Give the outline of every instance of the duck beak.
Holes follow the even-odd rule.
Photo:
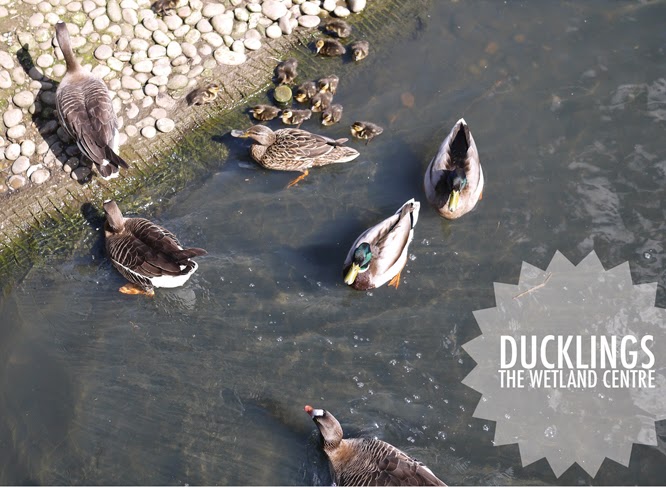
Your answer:
[[[246,131],[234,129],[234,130],[231,131],[231,135],[234,137],[241,138],[245,138],[249,137],[249,136]]]
[[[460,191],[456,190],[452,190],[448,202],[449,211],[454,212],[455,212],[458,206],[460,197]]]
[[[352,265],[350,269],[346,275],[344,280],[345,284],[350,285],[352,285],[356,279],[360,271],[360,267],[358,264],[352,263]]]

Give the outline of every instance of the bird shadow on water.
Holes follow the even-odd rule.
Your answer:
[[[106,221],[105,215],[97,208],[88,201],[81,206],[81,214],[91,228],[96,233],[90,249],[91,254],[99,261],[103,261],[106,257],[105,246],[104,225]]]
[[[35,102],[36,108],[32,116],[32,121],[42,138],[49,145],[49,151],[44,155],[45,161],[50,151],[63,167],[69,161],[73,169],[78,163],[72,164],[71,158],[77,157],[80,162],[87,165],[90,161],[84,161],[77,146],[73,144],[68,145],[62,141],[58,131],[62,131],[55,109],[55,94],[60,82],[38,72],[26,43],[16,54],[18,60],[21,66],[30,79],[41,84]],[[89,176],[78,181],[81,185],[90,180],[91,171]]]

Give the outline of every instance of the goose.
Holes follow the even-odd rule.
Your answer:
[[[56,38],[65,58],[67,70],[56,91],[56,106],[58,117],[63,128],[76,142],[81,152],[93,162],[102,178],[107,179],[118,177],[119,167],[128,168],[128,164],[118,155],[119,140],[118,125],[116,117],[108,90],[103,81],[83,69],[75,57],[71,47],[70,37],[65,23],[59,20],[56,24]]]
[[[432,486],[445,486],[446,484],[441,480],[425,465],[394,446],[381,440],[370,438],[363,438],[343,439],[343,430],[337,419],[329,412],[323,409],[316,409],[311,406],[307,405],[303,408],[310,416],[317,426],[323,441],[323,447],[329,461],[329,466],[335,485],[341,486],[356,485],[373,485],[378,486],[401,485]]]
[[[107,252],[114,266],[130,283],[118,289],[125,294],[145,294],[153,297],[155,287],[173,288],[182,286],[199,267],[191,258],[208,254],[205,250],[198,248],[184,249],[174,234],[162,227],[144,218],[124,218],[115,200],[106,200],[103,206],[106,215],[105,230],[105,243]]]

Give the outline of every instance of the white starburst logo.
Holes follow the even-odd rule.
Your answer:
[[[462,382],[483,394],[474,413],[475,417],[496,421],[495,445],[518,443],[523,466],[545,457],[558,477],[575,462],[594,477],[606,457],[628,466],[633,442],[656,446],[655,422],[666,418],[666,310],[654,307],[657,283],[633,285],[627,262],[606,272],[594,251],[575,267],[558,251],[545,271],[523,262],[518,285],[495,283],[496,307],[474,312],[482,335],[465,344],[464,348],[478,364]]]

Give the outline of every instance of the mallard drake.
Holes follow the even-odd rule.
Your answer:
[[[271,105],[260,104],[250,108],[250,112],[256,120],[263,121],[268,121],[272,120],[278,116],[280,112],[280,109]]]
[[[335,39],[326,39],[320,38],[315,42],[316,51],[319,55],[331,57],[340,56],[344,55],[346,53],[346,49],[340,42]]]
[[[167,14],[170,11],[176,8],[180,0],[158,0],[151,5],[151,9],[157,14],[163,16]]]
[[[339,122],[341,119],[343,111],[343,106],[339,104],[334,104],[322,111],[321,120],[321,125],[329,126]]]
[[[221,87],[218,83],[213,82],[204,87],[197,88],[192,91],[188,94],[186,98],[189,105],[202,105],[210,103],[216,99],[219,91]]]
[[[323,28],[325,32],[331,35],[337,36],[339,38],[345,38],[350,36],[352,31],[351,26],[346,22],[342,20],[338,19],[332,19],[325,24]]]
[[[439,212],[442,217],[449,219],[456,219],[471,211],[482,197],[484,178],[476,144],[469,128],[464,119],[460,118],[456,123],[442,144],[427,168],[424,181],[425,192],[428,200]]]
[[[323,409],[316,409],[306,404],[304,409],[316,424],[318,428],[323,441],[323,449],[328,458],[331,475],[334,484],[339,486],[358,485],[374,485],[378,486],[403,485],[446,486],[427,466],[411,457],[391,444],[375,438],[363,438],[343,439],[343,430],[338,420],[329,412]]]
[[[320,78],[317,82],[318,88],[320,92],[329,92],[335,96],[339,82],[339,77],[334,74],[323,78]]]
[[[106,216],[105,229],[106,249],[114,266],[131,283],[119,288],[120,292],[127,294],[141,294],[154,295],[154,287],[172,288],[182,286],[197,269],[198,265],[192,258],[198,256],[206,255],[206,251],[199,248],[184,249],[176,237],[166,229],[144,218],[124,218],[115,200],[108,200],[103,205]]]
[[[303,83],[296,89],[296,93],[294,97],[295,100],[300,103],[305,103],[311,99],[318,91],[317,86],[314,81],[308,81]]]
[[[300,129],[286,128],[273,131],[268,126],[256,125],[244,130],[232,130],[231,135],[235,137],[254,139],[257,143],[252,145],[250,151],[252,158],[262,166],[268,169],[287,171],[299,171],[304,173],[288,185],[292,186],[308,175],[310,167],[321,166],[336,163],[344,163],[355,159],[360,154],[355,149],[343,146],[348,139],[344,138],[336,140]]]
[[[326,109],[331,105],[333,98],[332,93],[328,92],[319,92],[311,98],[311,110],[314,112],[320,112]]]
[[[59,20],[56,25],[56,37],[65,59],[67,70],[56,91],[56,106],[58,117],[63,128],[76,142],[81,152],[95,164],[100,175],[105,179],[118,177],[119,167],[129,168],[128,164],[118,155],[119,141],[118,123],[108,90],[103,81],[82,68],[73,53],[66,24]]]
[[[303,122],[310,119],[312,114],[312,111],[308,109],[301,110],[291,109],[284,109],[281,114],[282,122],[289,125],[296,125],[300,126]]]
[[[297,75],[297,70],[298,62],[295,58],[291,58],[278,64],[275,70],[275,76],[276,80],[280,85],[285,84],[292,83]]]
[[[353,60],[357,62],[367,57],[369,53],[370,45],[368,41],[364,40],[360,40],[354,42],[349,46],[351,50]]]
[[[371,140],[383,132],[383,128],[376,124],[370,122],[364,121],[356,121],[351,127],[351,134],[355,137],[359,139],[366,140],[366,145]]]
[[[389,285],[398,288],[400,280],[400,274],[408,259],[408,249],[413,237],[413,229],[417,222],[420,208],[420,203],[410,198],[395,214],[363,232],[356,240],[349,251],[344,264],[344,282],[355,289],[362,290],[377,288],[389,281]]]

